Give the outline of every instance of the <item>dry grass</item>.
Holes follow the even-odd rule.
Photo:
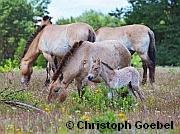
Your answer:
[[[50,134],[60,133],[58,134],[67,133],[98,133],[98,131],[83,130],[79,130],[76,128],[72,130],[68,130],[65,126],[66,122],[70,120],[73,121],[81,120],[81,118],[87,111],[90,117],[97,116],[101,114],[97,111],[93,111],[90,109],[83,108],[83,111],[77,111],[73,112],[71,108],[74,104],[73,98],[68,97],[66,102],[62,104],[54,103],[50,105],[46,103],[46,100],[48,92],[47,88],[42,85],[45,80],[45,72],[40,70],[34,72],[32,78],[30,86],[28,90],[33,95],[33,99],[39,101],[37,106],[46,111],[49,114],[43,114],[31,111],[24,110],[12,107],[2,104],[0,104],[0,134],[15,134],[19,134],[23,133],[36,134],[34,133],[43,134],[45,133]],[[150,85],[141,86],[145,94],[146,98],[146,105],[148,110],[147,115],[144,114],[140,105],[137,106],[134,110],[130,112],[126,112],[126,116],[129,122],[133,123],[140,120],[144,122],[154,122],[159,121],[163,123],[173,121],[175,128],[172,130],[168,130],[164,129],[160,130],[154,130],[150,129],[144,130],[138,130],[134,129],[126,131],[120,131],[123,133],[163,133],[175,133],[180,134],[180,68],[162,67],[158,67],[156,74],[156,81],[155,90],[151,89]],[[10,90],[17,90],[21,89],[20,84],[20,76],[17,70],[12,73],[0,74],[0,92],[5,89]],[[117,109],[112,111],[115,113],[119,113],[121,110]],[[73,83],[70,87],[70,89],[74,89]]]

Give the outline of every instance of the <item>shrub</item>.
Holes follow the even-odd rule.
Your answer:
[[[2,64],[0,67],[0,72],[2,72],[3,73],[12,71],[15,67],[17,67],[18,64],[16,60],[8,59],[4,60],[1,64]]]

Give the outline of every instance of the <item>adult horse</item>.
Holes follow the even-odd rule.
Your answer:
[[[95,33],[92,27],[89,25],[85,23],[71,23],[73,24],[61,25],[43,25],[40,29],[27,48],[26,52],[21,60],[21,65],[20,69],[21,73],[21,83],[26,85],[28,84],[31,77],[32,71],[32,66],[34,62],[37,58],[41,52],[42,52],[45,58],[52,64],[54,63],[54,56],[61,58],[65,55],[76,41],[80,41],[81,40],[94,42],[95,40]]]
[[[43,16],[42,20],[37,20],[35,21],[36,23],[40,21],[41,22],[40,25],[39,24],[36,30],[28,39],[26,43],[24,51],[22,56],[21,59],[24,58],[25,55],[30,45],[39,32],[46,26],[52,24],[51,19],[53,18],[47,15],[46,15],[44,16]],[[46,87],[50,82],[50,78],[51,72],[50,74],[51,70],[54,72],[55,72],[55,68],[57,65],[57,61],[56,63],[57,59],[56,61],[57,57],[56,59],[55,57],[53,58],[55,59],[50,62],[48,62],[46,67],[47,75],[45,83]],[[46,54],[45,55],[44,53],[45,57],[50,57],[52,56],[50,56]],[[51,58],[52,59],[53,57]]]
[[[52,83],[50,85],[50,90],[48,98],[48,101],[51,101],[52,98],[55,98],[60,94],[64,92],[60,92],[65,90],[71,82],[75,79],[76,84],[80,98],[81,96],[82,98],[81,91],[84,81],[86,84],[86,78],[88,74],[90,67],[91,64],[93,63],[92,58],[93,56],[98,57],[104,61],[109,64],[114,68],[118,68],[117,67],[121,68],[126,67],[130,65],[131,57],[131,55],[127,48],[118,41],[110,40],[107,41],[97,42],[92,43],[87,41],[76,42],[70,50],[63,58],[60,63],[60,65],[53,77],[52,79]],[[56,92],[60,91],[59,93]]]
[[[135,51],[139,55],[142,60],[143,66],[143,78],[142,83],[145,84],[147,80],[147,67],[149,70],[149,79],[152,86],[155,81],[155,55],[156,51],[155,46],[155,39],[153,31],[149,28],[147,26],[143,25],[133,24],[135,25],[130,25],[119,27],[112,28],[108,27],[103,27],[97,30],[96,35],[96,41],[109,40],[118,40],[122,42],[128,49],[131,53],[132,55]]]

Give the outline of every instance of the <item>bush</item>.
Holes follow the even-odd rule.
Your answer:
[[[3,73],[12,71],[15,67],[17,67],[18,64],[16,60],[8,59],[4,60],[1,64],[2,64],[0,67],[0,72],[2,72]]]
[[[131,65],[138,68],[143,66],[142,65],[141,59],[137,53],[134,53],[131,60]]]
[[[109,15],[105,15],[102,13],[91,10],[85,12],[81,15],[80,16],[75,18],[71,17],[70,19],[66,19],[62,18],[57,21],[57,24],[67,24],[77,22],[83,22],[88,24],[92,26],[94,29],[95,30],[99,29],[101,27],[108,26],[112,27],[124,25],[125,23],[125,22],[114,17]]]

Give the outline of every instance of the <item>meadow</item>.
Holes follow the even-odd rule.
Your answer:
[[[0,134],[65,134],[70,133],[74,134],[79,133],[95,134],[104,133],[121,133],[125,134],[134,133],[143,133],[152,134],[157,133],[166,134],[180,134],[180,67],[157,67],[155,89],[152,89],[149,83],[146,85],[140,85],[145,95],[146,99],[145,103],[147,108],[147,115],[144,114],[140,100],[135,100],[129,93],[126,97],[122,97],[122,94],[126,92],[124,88],[122,92],[118,91],[120,97],[116,97],[114,101],[108,99],[106,95],[109,90],[101,83],[92,89],[89,87],[85,87],[85,93],[83,100],[79,99],[77,91],[76,91],[73,82],[68,89],[69,94],[66,101],[62,104],[57,101],[49,104],[47,102],[48,88],[43,85],[46,73],[44,69],[35,69],[28,89],[21,91],[20,80],[19,69],[8,73],[0,73],[0,99],[3,100],[3,99],[23,102],[39,108],[46,112],[40,112],[35,110],[24,108],[19,108],[15,106],[11,106],[0,102]],[[173,129],[138,129],[132,126],[132,129],[122,129],[119,131],[112,129],[92,129],[94,130],[86,129],[78,129],[76,125],[78,121],[84,121],[98,123],[103,123],[107,122],[114,123],[122,123],[126,121],[133,124],[137,121],[141,121],[145,123],[155,123],[158,121],[162,123],[169,123],[173,120]],[[69,129],[65,126],[67,121],[71,121],[75,124],[73,129]],[[140,73],[143,69],[139,69]]]

